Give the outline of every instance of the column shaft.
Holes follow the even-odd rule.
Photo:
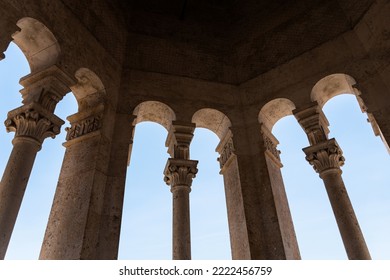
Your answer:
[[[311,146],[302,149],[306,155],[306,159],[323,180],[328,194],[329,198],[338,226],[349,259],[371,259],[370,255],[356,217],[341,175],[341,168],[344,164],[345,159],[342,154],[342,151],[337,142],[334,138],[328,140],[328,135],[329,131],[328,127],[329,123],[317,102],[314,102],[307,107],[293,112],[295,116],[306,133]]]
[[[165,178],[164,179],[167,184],[171,186],[171,191],[173,195],[173,260],[187,260],[191,259],[190,225],[189,194],[191,190],[192,181],[198,171],[196,167],[198,162],[193,160],[177,159],[169,158],[164,171]]]
[[[190,187],[186,186],[173,186],[171,190],[173,197],[173,260],[191,260],[191,252],[190,229],[190,208],[189,199]]]
[[[173,122],[169,133],[167,139],[166,145],[172,157],[168,159],[164,172],[164,181],[170,186],[173,197],[173,231],[172,258],[175,260],[191,260],[190,220],[190,211],[189,194],[191,190],[192,181],[197,172],[197,165],[198,161],[190,160],[190,143],[193,137],[193,132],[195,128],[195,124],[191,123]]]
[[[34,162],[36,155],[40,148],[40,146],[38,142],[30,138],[24,137],[18,137],[13,140],[13,145],[14,145],[0,184],[0,229],[1,233],[0,238],[0,259],[4,259],[6,252],[17,217]]]
[[[367,260],[371,258],[356,216],[348,195],[342,178],[340,169],[331,169],[321,173],[321,178],[323,179],[335,217],[337,222],[342,239],[349,259]]]

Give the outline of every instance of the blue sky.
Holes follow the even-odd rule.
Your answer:
[[[361,227],[373,259],[390,259],[390,190],[388,186],[390,179],[390,157],[379,137],[375,137],[365,114],[361,113],[355,97],[351,95],[341,95],[329,101],[323,108],[330,123],[331,137],[335,137],[343,150],[346,161],[343,171],[343,177]],[[134,140],[131,163],[128,171],[119,255],[120,259],[171,259],[171,228],[172,202],[169,187],[164,183],[162,173],[168,156],[165,144],[167,132],[161,125],[145,122],[137,125]],[[289,116],[279,121],[273,128],[273,132],[280,142],[281,158],[284,165],[282,171],[302,257],[304,259],[346,259],[346,255],[322,181],[306,161],[302,148],[308,146],[307,138],[293,116]],[[198,173],[193,183],[191,195],[191,231],[193,259],[231,259],[223,184],[223,178],[219,174],[218,155],[214,150],[219,141],[216,135],[205,129],[197,128],[191,147],[191,158],[199,160]],[[62,144],[65,140],[64,128],[70,125],[66,124],[62,127],[63,132],[54,139],[46,139],[42,149],[38,154],[22,205],[6,257],[8,259],[37,259],[45,230],[65,149]],[[0,95],[1,101],[0,112],[1,120],[5,120],[7,112],[21,105],[19,78],[29,73],[28,64],[16,46],[11,44],[4,60],[0,61]],[[14,134],[5,132],[4,126],[0,131],[0,174],[2,174],[12,148],[11,142]],[[68,94],[57,107],[56,114],[63,119],[77,111],[76,102],[72,94]]]

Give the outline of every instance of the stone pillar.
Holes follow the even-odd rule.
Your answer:
[[[106,176],[101,165],[107,159],[103,157],[106,153],[102,147],[102,143],[107,143],[101,132],[104,106],[101,105],[68,117],[72,127],[68,128],[65,146],[66,150],[49,219],[39,258],[44,259],[81,259],[83,253],[92,255],[96,247],[98,233],[100,222],[100,211],[103,201]],[[86,233],[90,230],[91,234]]]
[[[127,165],[131,152],[133,140],[132,141],[135,128],[134,123],[135,116],[131,115],[127,113],[117,113],[115,119],[115,126],[111,148],[107,181],[104,196],[104,201],[102,215],[102,221],[100,225],[99,243],[96,259],[117,259],[118,254],[122,215],[126,179]]]
[[[197,172],[197,165],[198,161],[170,158],[168,161],[164,171],[165,176],[164,181],[171,186],[171,190],[173,199],[173,260],[190,260],[191,258],[190,223],[190,212],[189,195],[191,188],[192,181]]]
[[[275,259],[286,259],[287,255],[284,245],[278,214],[276,203],[265,153],[266,150],[263,138],[260,131],[260,125],[257,121],[243,126],[232,126],[231,129],[233,136],[234,152],[237,163],[239,185],[233,188],[236,191],[238,187],[242,197],[242,203],[240,206],[240,216],[243,211],[243,216],[245,223],[240,223],[246,226],[241,233],[247,236],[243,242],[248,241],[248,250],[244,253],[245,258],[270,260]],[[229,171],[225,170],[224,174]],[[233,180],[232,183],[237,183]],[[238,200],[234,200],[238,203]]]
[[[317,103],[313,103],[309,107],[294,111],[294,114],[307,135],[311,146],[303,149],[306,155],[306,159],[313,167],[320,177],[324,182],[345,248],[349,259],[362,259],[366,260],[371,258],[358,222],[341,176],[342,172],[340,167],[344,164],[344,158],[342,152],[335,139],[328,139],[328,121]]]
[[[251,171],[251,167],[242,163],[240,172],[235,148],[230,130],[221,141],[216,149],[220,154],[219,161],[224,180],[232,255],[232,259],[301,259],[295,233],[280,170],[281,166],[279,152],[276,148],[278,143],[275,137],[263,126],[261,132],[256,124],[259,138],[256,147],[259,153],[250,163],[257,170],[250,175],[257,174],[263,193],[257,193],[259,188],[250,189],[251,185],[243,190],[241,182],[247,183],[245,171]],[[256,216],[260,213],[264,214],[256,219],[251,216]],[[268,219],[273,222],[264,222]],[[241,161],[243,156],[239,155]]]
[[[53,137],[60,132],[60,127],[64,122],[46,109],[36,103],[32,103],[18,108],[8,113],[8,117],[5,123],[8,132],[15,131],[15,137],[13,141],[13,148],[0,184],[0,259],[4,258],[22,201],[34,162],[37,153],[41,148],[42,143],[46,137]]]
[[[15,131],[14,147],[0,184],[0,258],[4,258],[10,238],[34,162],[36,154],[40,149],[43,142],[46,137],[53,137],[60,132],[60,127],[64,122],[53,114],[57,104],[70,90],[68,86],[74,82],[69,76],[56,66],[52,66],[41,71],[32,73],[24,77],[20,80],[20,84],[24,87],[21,91],[24,106],[18,108],[8,113],[8,117],[5,123],[8,131]]]
[[[225,136],[222,139],[216,148],[216,151],[221,155],[218,159],[221,169],[220,174],[223,174],[226,201],[228,220],[232,260],[247,260],[251,259],[245,216],[245,212],[243,206],[243,199],[241,189],[240,177],[239,176],[237,159],[235,152],[231,131],[229,130]]]
[[[276,148],[279,143],[275,136],[263,124],[261,127],[261,132],[264,140],[266,161],[271,185],[275,203],[280,228],[283,241],[286,258],[294,260],[301,259],[297,240],[286,194],[283,179],[281,172],[282,165],[280,157],[280,151]]]
[[[174,260],[191,260],[190,222],[190,209],[189,194],[191,190],[192,181],[197,172],[197,165],[198,161],[189,160],[189,146],[193,136],[193,132],[195,128],[194,124],[181,123],[177,122],[173,122],[171,130],[168,135],[167,141],[168,151],[172,157],[168,159],[164,172],[164,181],[171,186],[171,190],[173,198],[173,246],[172,248]]]

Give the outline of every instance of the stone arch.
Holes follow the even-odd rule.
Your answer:
[[[313,88],[310,96],[312,101],[316,101],[322,109],[328,100],[336,96],[343,94],[352,94],[356,96],[357,100],[362,112],[367,114],[368,120],[371,125],[375,135],[380,137],[389,153],[390,153],[389,145],[386,140],[373,114],[369,112],[361,93],[357,86],[356,87],[357,83],[354,78],[346,74],[333,74],[325,77],[318,81]]]
[[[311,97],[310,95],[312,101],[317,101],[321,108],[324,106],[327,101],[336,96],[342,94],[354,94],[357,96],[359,95],[357,91],[353,86],[356,85],[355,79],[350,76],[346,74],[333,74],[325,77],[316,83],[311,92]]]
[[[176,120],[176,116],[173,110],[167,105],[161,102],[157,101],[146,101],[141,103],[134,109],[133,113],[136,117],[134,125],[135,125],[141,122],[148,121],[159,123],[161,125],[169,131],[172,124],[172,121]]]
[[[276,122],[286,116],[294,114],[292,111],[296,108],[294,103],[290,100],[285,98],[277,98],[265,104],[261,109],[258,116],[258,121],[270,131],[271,131]]]
[[[300,259],[300,253],[287,196],[281,171],[282,165],[280,156],[280,152],[277,147],[279,142],[272,132],[274,125],[282,118],[293,114],[293,111],[296,107],[294,103],[290,100],[285,98],[276,98],[265,104],[261,109],[258,115],[258,120],[261,125],[261,132],[263,140],[266,168],[269,175],[263,179],[269,180],[275,202],[276,211],[280,229],[281,227],[281,235],[285,253],[287,259]]]
[[[221,112],[215,109],[208,108],[204,108],[199,110],[195,112],[192,118],[192,122],[196,124],[197,127],[206,128],[214,132],[219,138],[221,140],[226,136],[228,132],[231,125],[231,122],[227,116]]]
[[[76,71],[75,76],[78,82],[74,86],[70,87],[78,103],[79,111],[81,111],[100,106],[104,103],[104,99],[106,94],[104,85],[98,76],[92,71],[86,68],[81,68]]]
[[[47,68],[56,63],[60,54],[60,47],[57,40],[53,34],[44,24],[37,20],[29,17],[26,17],[19,20],[16,25],[20,28],[20,31],[15,32],[12,36],[13,40],[24,53],[30,65],[31,72],[36,72]]]
[[[70,87],[78,103],[78,112],[68,117],[71,127],[66,129],[68,130],[67,140],[71,140],[99,130],[102,126],[102,122],[105,106],[105,98],[106,94],[104,85],[98,76],[92,71],[86,68],[81,68],[75,72],[75,76],[77,80],[76,84]]]

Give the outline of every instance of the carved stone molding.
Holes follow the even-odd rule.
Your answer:
[[[328,140],[329,128],[328,130],[329,123],[321,108],[317,102],[312,102],[309,107],[304,108],[297,110],[297,109],[293,111],[294,114],[299,123],[306,133],[310,143],[312,145]]]
[[[15,137],[26,137],[33,138],[41,144],[45,138],[50,137],[54,138],[58,134],[60,133],[60,127],[64,122],[59,118],[53,114],[47,111],[37,104],[30,104],[18,108],[8,113],[8,117],[5,123],[6,128],[8,132],[15,131]]]
[[[229,137],[229,138],[224,145],[221,151],[220,152],[220,157],[217,159],[220,165],[221,170],[222,170],[232,156],[235,155],[235,150],[232,137]]]
[[[24,88],[20,91],[22,95],[24,104],[38,103],[44,108],[50,112],[54,112],[55,108],[57,104],[70,90],[69,86],[75,83],[75,81],[59,68],[56,66],[52,66],[48,68],[41,71],[32,73],[24,77],[20,81],[20,83]]]
[[[276,163],[281,167],[282,167],[280,156],[281,152],[277,148],[277,144],[278,146],[279,142],[273,134],[263,125],[262,125],[261,129],[261,133],[263,137],[264,142],[264,146],[266,150],[266,154]]]
[[[194,128],[195,130],[196,125],[192,123],[184,123],[176,121],[173,121],[167,137],[166,143],[166,147],[168,147],[168,152],[173,158],[189,159],[190,155],[189,151],[190,149],[190,144],[192,140],[193,136]]]
[[[88,117],[78,121],[72,122],[70,128],[66,128],[67,134],[66,139],[67,141],[75,139],[88,134],[94,132],[98,130],[102,127],[102,120],[103,114],[101,113],[96,115]]]
[[[169,158],[166,165],[164,172],[164,180],[166,184],[172,187],[179,186],[184,186],[191,187],[193,178],[195,178],[198,171],[197,167],[198,161],[193,160],[189,160]]]
[[[326,141],[303,149],[306,155],[306,159],[313,167],[315,171],[321,175],[322,172],[332,169],[340,169],[340,167],[344,165],[345,159],[342,154],[342,151],[338,144],[334,138]]]

